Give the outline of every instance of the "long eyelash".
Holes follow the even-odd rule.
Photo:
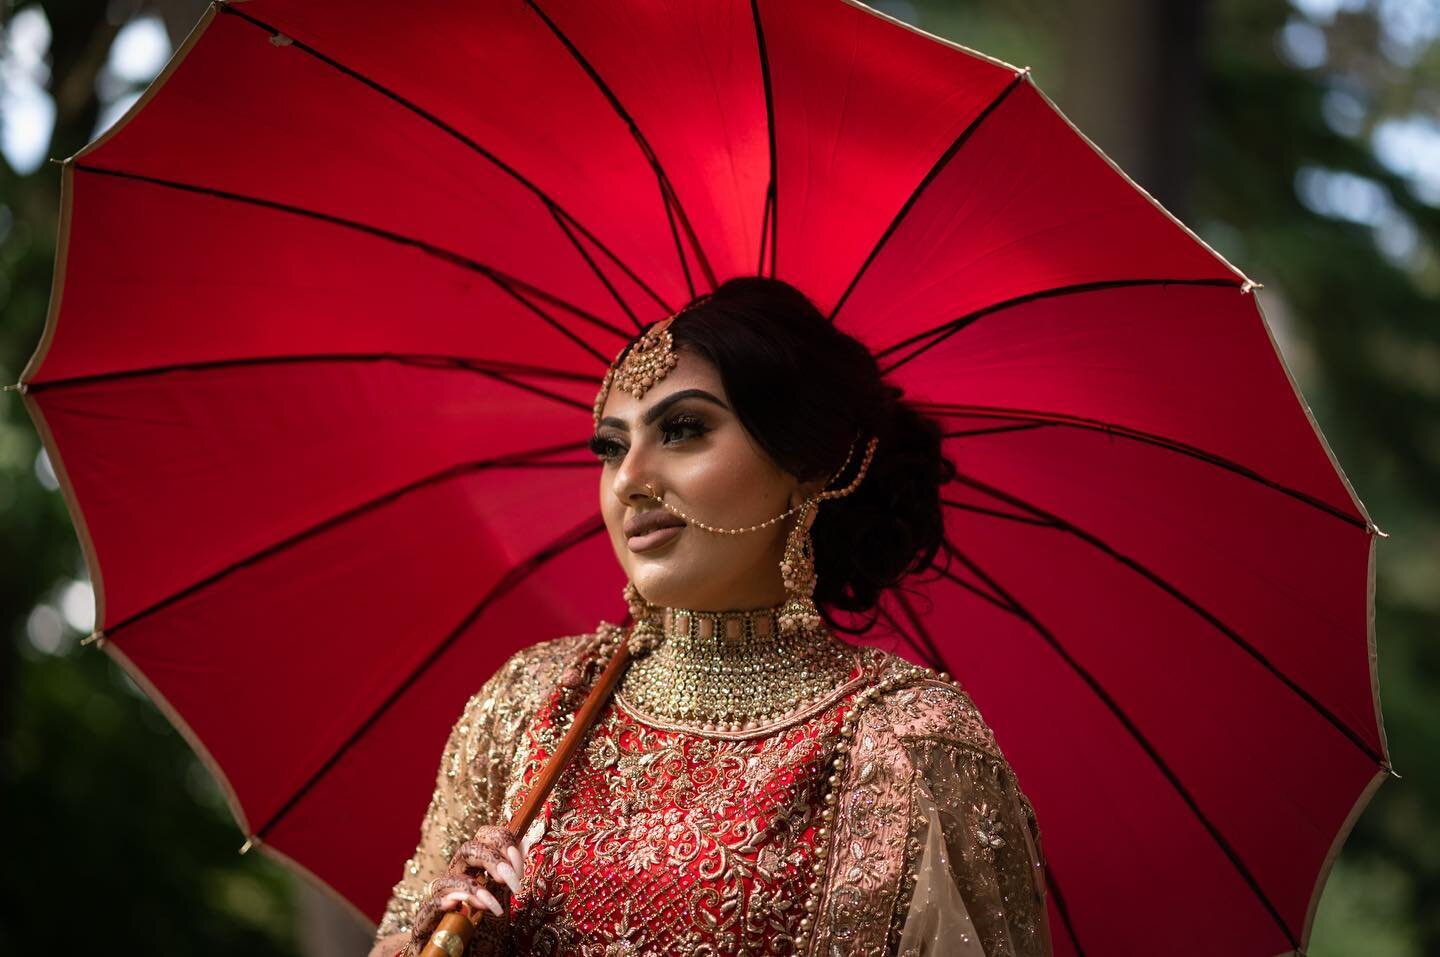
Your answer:
[[[667,419],[662,425],[662,432],[668,433],[681,430],[692,430],[697,436],[702,435],[710,430],[701,417],[693,413],[679,413]]]
[[[608,460],[618,453],[619,444],[610,439],[602,437],[596,433],[589,440],[589,447],[591,452],[602,461]]]
[[[665,434],[684,431],[692,432],[695,437],[703,435],[711,430],[699,415],[682,412],[667,418],[660,426],[661,432]],[[589,451],[602,461],[608,461],[624,452],[623,444],[597,434],[591,436],[588,441]]]

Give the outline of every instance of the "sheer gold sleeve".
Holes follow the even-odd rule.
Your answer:
[[[1046,907],[1046,886],[1039,828],[1031,806],[1007,761],[997,752],[971,742],[939,735],[908,739],[905,745],[915,769],[912,811],[922,825],[912,893],[897,951],[903,957],[946,954],[955,957],[1050,957],[1052,950]]]
[[[565,663],[587,636],[581,635],[546,641],[516,653],[465,704],[442,747],[434,792],[421,822],[419,841],[392,892],[374,939],[410,930],[431,880],[443,875],[455,850],[483,824],[499,823],[517,747],[529,721]]]

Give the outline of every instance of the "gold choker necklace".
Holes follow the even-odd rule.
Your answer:
[[[781,635],[777,607],[745,611],[710,612],[671,608],[658,609],[663,633],[655,649],[631,662],[616,692],[633,711],[668,722],[690,724],[706,731],[742,731],[755,729],[818,701],[845,683],[856,664],[856,650],[828,632]]]

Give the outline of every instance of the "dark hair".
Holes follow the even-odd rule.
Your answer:
[[[804,482],[833,475],[855,442],[854,458],[831,487],[844,487],[854,475],[871,435],[878,436],[878,445],[866,476],[852,494],[822,502],[812,529],[817,577],[815,600],[830,625],[839,629],[829,610],[868,612],[875,608],[883,590],[896,586],[904,576],[930,567],[945,538],[940,489],[955,477],[955,466],[943,455],[941,426],[900,399],[904,391],[883,380],[876,359],[863,343],[834,326],[799,289],[779,279],[747,276],[730,279],[684,308],[669,328],[678,350],[691,349],[715,365],[741,424],[780,467]]]

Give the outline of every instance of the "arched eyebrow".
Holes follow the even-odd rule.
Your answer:
[[[695,398],[710,402],[729,412],[729,406],[716,396],[702,389],[692,388],[677,391],[667,396],[646,412],[642,418],[643,425],[651,425],[657,420],[672,406],[682,400],[689,398]],[[608,425],[628,432],[628,424],[614,416],[601,419],[600,425]]]

